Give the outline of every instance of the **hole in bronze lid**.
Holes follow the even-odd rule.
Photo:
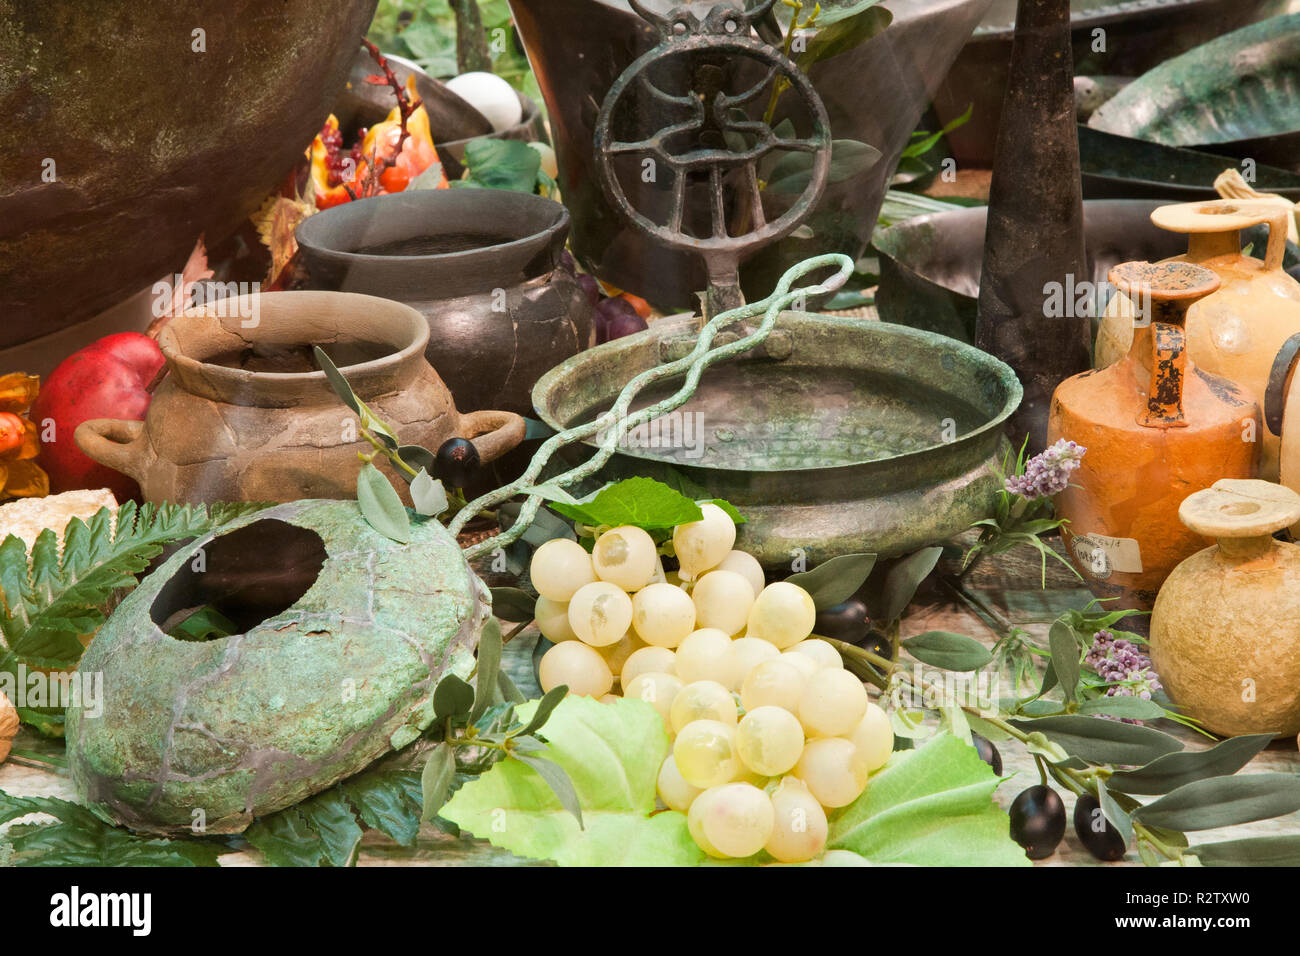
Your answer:
[[[1255,513],[1259,511],[1261,507],[1259,504],[1252,502],[1235,502],[1221,505],[1219,512],[1232,516],[1243,516]]]
[[[1239,207],[1230,204],[1222,206],[1206,205],[1201,207],[1198,211],[1203,214],[1208,215],[1226,215],[1240,213]]]
[[[278,519],[265,518],[214,538],[167,581],[150,607],[150,619],[168,635],[179,640],[202,641],[244,633],[296,604],[315,582],[327,557],[323,539],[315,532]]]

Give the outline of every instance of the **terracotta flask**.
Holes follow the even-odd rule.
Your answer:
[[[1300,521],[1300,493],[1266,481],[1225,479],[1185,499],[1179,517],[1196,533],[1218,539],[1218,543],[1187,558],[1171,573],[1158,597],[1151,619],[1150,648],[1154,667],[1175,705],[1221,736],[1260,733],[1292,736],[1300,731],[1300,546],[1275,540],[1271,534]]]
[[[1208,487],[1220,477],[1253,478],[1257,473],[1259,408],[1248,393],[1231,382],[1200,369],[1189,359],[1184,324],[1189,306],[1218,289],[1220,280],[1207,268],[1181,262],[1151,263],[1128,262],[1110,271],[1110,281],[1139,305],[1141,314],[1128,355],[1106,368],[1082,373],[1063,382],[1054,393],[1049,420],[1049,443],[1064,437],[1088,448],[1070,486],[1056,498],[1057,515],[1068,520],[1061,533],[1073,563],[1097,597],[1119,598],[1107,607],[1149,610],[1165,577],[1182,561],[1207,543],[1179,521],[1178,507],[1188,494]]]
[[[1232,380],[1245,387],[1256,401],[1263,404],[1274,359],[1289,336],[1300,331],[1300,284],[1282,269],[1291,205],[1273,200],[1226,200],[1166,205],[1152,212],[1152,222],[1164,229],[1188,234],[1188,253],[1170,260],[1195,263],[1213,270],[1222,281],[1218,291],[1197,304],[1189,313],[1186,329],[1189,356],[1200,368]],[[1108,309],[1097,336],[1095,366],[1103,368],[1126,354],[1132,337],[1131,304],[1116,296]],[[1240,230],[1263,223],[1269,224],[1269,239],[1262,259],[1242,254]],[[1279,439],[1266,430],[1261,435],[1261,475],[1271,481],[1279,478]]]

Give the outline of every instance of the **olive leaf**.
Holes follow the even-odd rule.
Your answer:
[[[367,462],[362,468],[358,477],[357,493],[360,509],[367,522],[378,532],[401,544],[409,544],[411,540],[410,518],[398,495],[386,477],[371,463]]]
[[[580,829],[585,829],[582,813],[582,808],[572,781],[564,769],[552,761],[542,757],[515,751],[511,757],[535,770],[555,795],[564,809],[575,817]]]
[[[1013,726],[1028,733],[1040,732],[1063,747],[1068,753],[1093,763],[1140,766],[1166,754],[1183,750],[1183,744],[1172,736],[1144,726],[1080,715],[1061,715],[1010,721]]]
[[[451,787],[455,777],[455,758],[451,746],[443,741],[431,751],[421,776],[421,783],[423,799],[422,808],[422,820],[432,820],[445,804],[450,795]]]
[[[476,679],[473,703],[468,719],[471,724],[476,723],[493,703],[496,703],[499,685],[497,679],[500,667],[503,645],[500,626],[494,617],[489,617],[485,624],[479,638],[477,653]]]
[[[1080,678],[1080,653],[1079,644],[1073,630],[1066,624],[1058,620],[1052,624],[1049,633],[1049,644],[1053,669],[1062,689],[1066,702],[1074,702]]]
[[[532,716],[524,726],[517,730],[511,732],[510,737],[525,737],[534,733],[543,726],[554,710],[566,698],[568,691],[567,685],[560,685],[553,688],[544,695],[539,702]]]
[[[436,472],[436,455],[424,447],[416,445],[402,445],[397,450],[398,456],[412,469],[425,471],[432,477]],[[401,472],[405,478],[405,472]]]
[[[410,494],[417,513],[427,516],[437,516],[448,509],[449,503],[445,490],[441,481],[431,477],[426,468],[422,467],[410,484]]]
[[[925,664],[953,671],[974,671],[988,664],[993,656],[987,647],[970,637],[944,631],[930,631],[903,641],[902,646],[913,657]]]
[[[526,592],[518,588],[504,587],[491,588],[492,610],[495,617],[513,623],[522,623],[532,621],[534,617],[536,601]]]
[[[818,611],[825,610],[847,601],[867,579],[876,561],[876,555],[869,553],[857,553],[834,557],[811,570],[791,575],[786,582],[801,587],[810,594]]]
[[[1096,782],[1097,786],[1099,804],[1106,819],[1123,838],[1126,847],[1132,843],[1133,837],[1132,823],[1129,814],[1120,804],[1116,797],[1110,793],[1102,779],[1098,778]],[[1130,801],[1130,811],[1132,808],[1131,803],[1136,801]]]
[[[1194,831],[1228,826],[1280,816],[1300,809],[1300,777],[1286,773],[1259,773],[1242,776],[1208,778],[1188,783],[1135,811],[1132,818],[1143,823],[1181,831]]]
[[[442,678],[434,691],[433,700],[436,721],[441,721],[449,717],[467,716],[474,704],[474,688],[453,673]]]
[[[1266,733],[1230,738],[1205,751],[1171,753],[1134,770],[1122,771],[1112,774],[1109,780],[1110,788],[1128,793],[1150,795],[1164,794],[1197,780],[1234,774],[1270,743],[1274,735]]]
[[[891,623],[900,618],[914,597],[917,589],[933,570],[942,554],[942,547],[935,546],[922,549],[898,561],[886,574],[882,595],[882,622]]]
[[[1198,845],[1185,851],[1196,857],[1206,866],[1224,866],[1295,867],[1300,866],[1300,835],[1293,835],[1258,837]]]
[[[816,31],[806,43],[804,50],[795,61],[799,69],[806,72],[816,63],[852,50],[884,30],[892,21],[893,14],[883,7],[873,6],[859,11],[854,15],[834,20]]]
[[[1156,720],[1166,715],[1165,709],[1154,701],[1135,696],[1105,696],[1081,702],[1078,707],[1077,713],[1088,715],[1104,715],[1120,719],[1141,720]]]
[[[314,346],[313,351],[318,366],[324,373],[332,389],[358,416],[364,429],[373,433],[391,450],[398,450],[399,442],[396,436],[384,422],[376,417],[366,404],[357,397],[346,379],[328,355],[318,346]]]

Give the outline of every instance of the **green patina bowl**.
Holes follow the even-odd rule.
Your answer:
[[[773,569],[803,556],[811,563],[854,551],[897,555],[951,537],[992,512],[1001,483],[989,466],[1000,464],[1006,444],[1001,426],[1021,401],[1022,389],[1008,365],[971,346],[937,334],[876,322],[787,311],[762,347],[706,369],[694,396],[679,409],[631,433],[597,478],[603,481],[640,474],[693,486],[735,503],[747,519],[736,544]],[[532,394],[539,417],[558,429],[590,420],[609,407],[626,382],[640,372],[687,354],[696,342],[698,319],[656,321],[649,331],[585,351],[547,372]],[[676,391],[681,379],[670,379],[642,392],[633,407],[642,408]],[[586,460],[591,444],[573,446],[565,453]]]
[[[412,543],[402,546],[370,528],[354,502],[308,500],[277,506],[240,520],[180,549],[131,593],[92,640],[79,672],[103,675],[102,714],[76,705],[67,711],[67,753],[74,783],[85,802],[133,829],[162,833],[243,831],[253,819],[292,805],[363,769],[384,753],[409,743],[432,719],[433,687],[446,670],[466,674],[491,601],[449,533],[434,519],[414,524]],[[208,641],[179,640],[170,624],[201,606],[212,606],[237,624],[241,632]]]

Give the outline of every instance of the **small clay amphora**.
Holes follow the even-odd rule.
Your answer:
[[[1139,307],[1131,347],[1126,357],[1103,369],[1081,373],[1061,383],[1054,394],[1049,417],[1049,443],[1064,437],[1088,449],[1068,488],[1056,498],[1057,515],[1066,520],[1061,534],[1074,565],[1097,596],[1118,599],[1106,607],[1150,610],[1164,580],[1178,563],[1205,546],[1205,540],[1179,522],[1178,507],[1188,494],[1208,487],[1220,477],[1251,478],[1257,475],[1260,413],[1250,394],[1228,380],[1205,372],[1189,360],[1184,325],[1189,306],[1218,289],[1220,281],[1212,271],[1187,262],[1121,263],[1110,272],[1110,281]]]
[[[1275,540],[1272,533],[1300,522],[1300,493],[1266,481],[1225,479],[1186,498],[1180,509],[1180,518],[1194,533],[1218,539],[1217,545],[1203,549],[1176,566],[1161,590],[1151,618],[1150,649],[1154,668],[1173,703],[1214,733],[1224,735],[1267,733],[1288,737],[1300,732],[1300,546]]]

